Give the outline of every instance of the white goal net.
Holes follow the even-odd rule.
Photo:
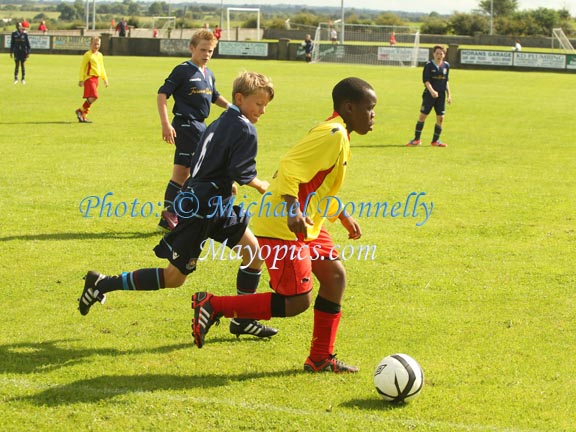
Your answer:
[[[344,24],[320,23],[315,32],[312,62],[322,62],[345,63],[377,65],[408,66],[415,66],[428,60],[428,49],[420,48],[418,31],[412,27],[404,26],[383,26],[348,24]],[[344,27],[344,34],[340,33]]]
[[[567,37],[562,28],[553,28],[552,48],[555,48],[555,41],[557,41],[562,49],[568,53],[572,53],[576,52],[570,41]]]
[[[176,16],[167,16],[163,17],[159,16],[154,16],[152,23],[152,29],[158,30],[160,37],[170,37],[171,32],[176,28]]]

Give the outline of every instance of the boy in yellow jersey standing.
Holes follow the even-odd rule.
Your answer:
[[[89,112],[92,104],[98,99],[98,86],[99,78],[102,79],[106,87],[108,87],[108,80],[104,65],[103,56],[99,51],[101,45],[101,41],[100,37],[92,37],[90,46],[90,50],[86,51],[82,58],[79,79],[79,86],[84,88],[83,98],[85,98],[85,102],[75,113],[80,123],[92,123],[86,118]]]

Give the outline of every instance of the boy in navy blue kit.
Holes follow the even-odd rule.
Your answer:
[[[446,102],[451,103],[451,93],[449,83],[449,74],[450,66],[448,62],[444,61],[447,52],[443,46],[437,45],[433,49],[433,60],[429,60],[425,65],[423,71],[423,80],[425,88],[422,98],[422,103],[418,120],[416,126],[414,139],[410,140],[406,145],[411,147],[421,145],[421,135],[426,118],[434,107],[436,115],[436,122],[432,141],[431,145],[437,147],[447,147],[447,144],[439,140],[442,130],[442,126],[444,118],[446,106]]]
[[[188,275],[194,271],[207,240],[212,239],[230,248],[240,248],[242,260],[237,276],[237,294],[252,294],[256,291],[260,278],[263,261],[259,259],[258,241],[248,227],[248,215],[238,206],[233,206],[231,212],[215,212],[211,205],[214,200],[221,202],[222,208],[226,208],[233,195],[234,183],[253,187],[263,194],[269,186],[268,182],[258,179],[256,170],[257,134],[254,125],[265,111],[266,106],[274,97],[273,85],[267,77],[253,72],[244,72],[233,82],[233,96],[234,104],[207,128],[191,161],[191,175],[184,185],[182,193],[176,200],[176,207],[181,217],[176,227],[164,236],[154,250],[157,256],[169,260],[167,268],[142,269],[109,277],[93,271],[87,273],[83,292],[79,300],[79,311],[85,316],[95,302],[105,302],[105,293],[118,290],[141,290],[146,291],[179,287],[184,283]],[[260,337],[269,337],[276,334],[277,330],[250,319],[232,319],[229,330],[235,335],[250,334]]]
[[[191,59],[175,67],[158,91],[157,106],[162,126],[162,137],[165,142],[176,145],[172,176],[166,188],[164,197],[165,209],[159,222],[159,227],[164,230],[172,230],[177,223],[177,218],[172,205],[173,201],[190,174],[190,163],[200,137],[206,128],[205,119],[209,116],[212,103],[226,109],[230,103],[217,91],[215,83],[215,77],[212,71],[206,67],[213,54],[218,41],[210,30],[198,30],[192,37],[190,43]],[[167,100],[171,95],[174,99],[173,119],[171,124],[168,114]]]
[[[18,84],[18,71],[21,70],[21,83],[26,84],[25,78],[26,76],[25,63],[30,54],[31,48],[28,36],[21,22],[16,25],[18,29],[11,34],[10,57],[14,57],[15,62],[14,79],[14,84]]]

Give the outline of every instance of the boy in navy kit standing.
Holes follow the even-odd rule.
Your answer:
[[[439,140],[442,130],[442,126],[444,118],[446,106],[446,102],[451,103],[451,93],[449,83],[449,74],[450,66],[448,62],[444,61],[447,52],[443,46],[437,45],[433,49],[433,60],[429,60],[425,65],[423,71],[423,80],[425,88],[422,98],[422,104],[419,117],[416,126],[414,139],[410,140],[406,145],[410,147],[421,145],[421,135],[426,118],[434,107],[436,115],[436,122],[432,141],[431,145],[437,147],[447,147],[447,144]]]
[[[257,134],[254,125],[265,111],[266,106],[274,97],[273,85],[267,77],[253,72],[245,72],[234,81],[233,88],[234,104],[206,129],[198,150],[191,159],[191,173],[175,203],[181,217],[179,223],[171,232],[167,233],[155,248],[156,255],[169,261],[167,268],[141,269],[111,277],[92,271],[86,274],[83,292],[79,300],[79,312],[85,316],[95,302],[104,303],[107,292],[119,290],[137,290],[146,291],[179,287],[184,283],[188,275],[193,272],[209,239],[217,241],[230,248],[239,247],[242,263],[237,274],[237,294],[252,294],[256,291],[260,278],[263,261],[258,258],[258,242],[248,227],[248,217],[239,206],[233,206],[231,212],[221,212],[210,203],[219,202],[224,210],[232,199],[234,183],[253,187],[263,194],[269,186],[268,182],[259,179],[256,172]],[[230,324],[230,332],[236,335],[249,334],[259,337],[271,337],[278,331],[251,319],[233,319]]]
[[[17,30],[11,34],[10,57],[14,57],[15,62],[14,79],[14,84],[18,84],[18,71],[21,70],[21,83],[26,85],[25,76],[26,76],[25,63],[29,56],[31,48],[28,36],[24,29],[22,23],[17,23]]]
[[[206,128],[205,119],[209,116],[212,103],[224,108],[228,107],[229,103],[217,90],[215,84],[215,76],[206,66],[213,54],[218,41],[210,30],[198,30],[192,37],[190,43],[191,59],[175,67],[158,91],[157,105],[162,127],[162,137],[165,142],[176,145],[172,176],[165,191],[164,201],[165,209],[159,222],[160,229],[169,230],[173,229],[178,221],[172,203],[190,174],[190,163],[200,137]],[[171,95],[174,99],[173,119],[171,124],[168,114],[167,100]]]

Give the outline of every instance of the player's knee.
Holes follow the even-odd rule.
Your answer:
[[[188,275],[181,273],[179,269],[174,266],[170,264],[164,271],[164,279],[166,288],[177,288],[183,285]]]
[[[286,303],[285,316],[289,317],[298,315],[305,311],[310,307],[311,303],[312,296],[311,291],[306,294],[292,297],[286,297]]]

